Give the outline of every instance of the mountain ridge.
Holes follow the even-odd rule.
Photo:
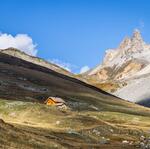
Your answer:
[[[11,48],[4,49],[0,49],[0,52],[3,53],[19,58],[25,60],[29,62],[34,63],[41,66],[46,67],[53,70],[61,73],[67,75],[72,75],[72,73],[61,67],[53,63],[51,63],[41,58],[29,55],[22,51],[18,49],[10,47]]]

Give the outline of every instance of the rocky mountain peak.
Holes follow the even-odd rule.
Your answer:
[[[132,41],[133,40],[143,41],[140,31],[137,29],[135,29],[133,33]]]
[[[130,45],[131,43],[131,39],[128,37],[126,37],[121,43],[119,47],[119,49],[123,49]]]
[[[131,38],[129,37],[124,38],[120,45],[118,49],[118,52],[120,50],[124,50],[128,48],[129,48],[134,45],[134,46],[139,45],[143,45],[144,43],[143,39],[142,38],[141,34],[139,30],[135,29]]]
[[[150,87],[150,44],[145,43],[141,35],[140,31],[136,29],[131,37],[126,37],[117,48],[113,49],[110,49],[106,50],[106,52],[103,63],[90,71],[88,71],[88,75],[83,78],[86,78],[91,84],[117,96],[123,99],[145,105],[150,107],[150,91],[149,93]]]
[[[93,75],[97,76],[98,79],[96,80],[104,81],[108,79],[116,79],[114,80],[122,79],[133,76],[134,75],[139,72],[148,65],[150,64],[150,45],[145,43],[143,39],[142,38],[140,31],[136,29],[131,37],[128,37],[124,38],[120,45],[116,48],[114,49],[110,49],[106,50],[106,53],[102,64],[97,67],[89,72],[89,75]],[[105,71],[105,78],[107,79],[104,79],[103,75],[104,69]]]
[[[126,53],[129,52],[135,52],[144,50],[145,48],[144,46],[146,45],[144,41],[143,40],[143,39],[139,30],[135,29],[131,38],[127,37],[122,41],[119,47],[119,48],[113,50],[117,50],[118,52],[122,51],[126,51]],[[123,52],[122,54],[124,54]]]
[[[144,56],[141,54],[147,54],[144,52],[150,51],[150,45],[147,44],[143,41],[140,31],[136,29],[133,34],[131,38],[127,37],[122,41],[118,48],[114,49],[112,49],[106,50],[106,54],[104,58],[103,65],[111,66],[120,64],[121,62],[121,64],[127,61],[133,59],[131,58],[136,58],[140,56]]]

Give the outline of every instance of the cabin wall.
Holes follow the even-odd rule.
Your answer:
[[[47,100],[46,105],[56,105],[56,102],[52,101],[54,100],[48,99],[48,102]]]

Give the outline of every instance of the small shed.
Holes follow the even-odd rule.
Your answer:
[[[44,102],[46,105],[53,106],[53,105],[56,106],[61,106],[65,105],[65,101],[61,98],[57,97],[48,97],[46,101]]]

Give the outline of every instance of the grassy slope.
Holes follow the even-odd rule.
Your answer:
[[[137,142],[140,136],[146,132],[148,132],[150,119],[149,120],[150,113],[149,109],[122,100],[108,94],[101,90],[73,78],[68,77],[48,69],[21,60],[4,54],[0,54],[0,98],[1,96],[0,105],[0,118],[4,119],[5,121],[14,125],[16,127],[5,127],[10,131],[6,132],[2,131],[5,137],[10,136],[7,140],[0,137],[1,144],[10,146],[16,146],[21,149],[20,145],[27,148],[72,148],[70,147],[78,148],[82,146],[82,148],[92,147],[95,148],[103,147],[108,148],[122,148],[122,144],[121,141],[126,139],[132,141]],[[51,96],[57,96],[63,97],[66,100],[67,104],[70,109],[63,111],[59,110],[55,107],[48,107],[42,104],[46,97]],[[104,145],[106,144],[100,143],[103,137],[110,139],[110,144]],[[22,132],[21,139],[19,139],[20,131]],[[12,140],[16,138],[20,141]],[[14,134],[15,138],[11,138]],[[128,144],[124,147],[128,148]],[[32,140],[29,142],[25,140]],[[5,125],[2,126],[2,130],[3,128]]]
[[[148,135],[148,131],[150,126],[150,118],[147,116],[141,116],[128,114],[117,112],[103,111],[99,112],[95,111],[84,111],[80,112],[68,110],[64,111],[59,110],[55,107],[49,107],[41,104],[19,101],[6,100],[0,99],[0,117],[8,123],[12,124],[14,127],[4,128],[8,131],[1,131],[1,135],[6,137],[0,137],[1,144],[6,145],[10,147],[15,146],[18,148],[38,148],[42,149],[57,148],[77,148],[81,147],[84,148],[91,147],[95,148],[104,147],[110,149],[123,148],[134,148],[134,146],[124,146],[121,142],[124,140],[128,140],[135,143],[139,140],[140,136],[144,135]],[[102,137],[108,138],[110,139],[109,144],[101,144],[100,141],[103,140]]]

